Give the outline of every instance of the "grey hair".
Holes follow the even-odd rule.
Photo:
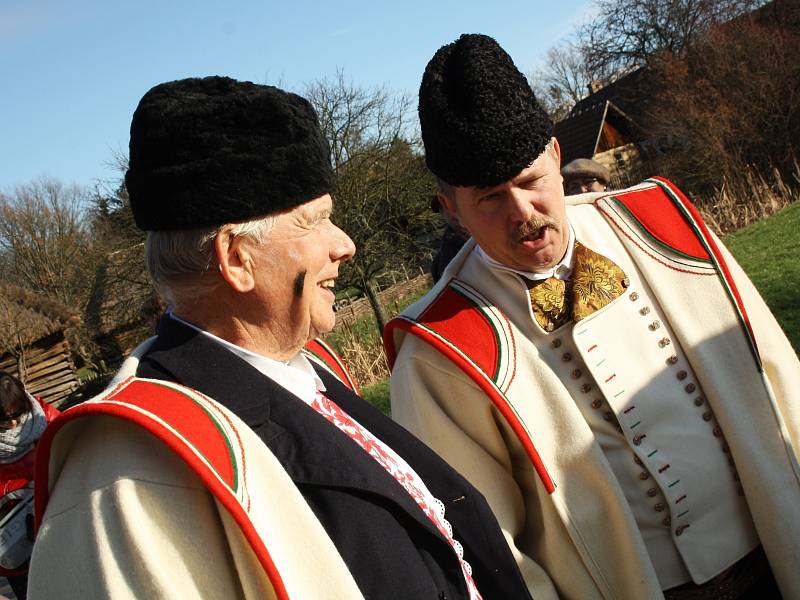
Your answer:
[[[271,215],[246,222],[224,225],[219,227],[169,231],[148,231],[145,246],[145,257],[149,275],[160,296],[171,306],[192,298],[203,298],[214,292],[222,282],[218,274],[214,243],[217,236],[224,232],[232,237],[246,237],[258,243],[263,243],[277,220],[277,215]]]

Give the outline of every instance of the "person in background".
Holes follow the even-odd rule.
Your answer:
[[[30,598],[239,598],[451,600],[529,598],[524,582],[485,499],[430,449],[357,395],[342,364],[318,337],[335,327],[334,290],[340,267],[356,252],[352,240],[333,223],[335,181],[327,144],[308,100],[277,88],[218,76],[163,83],[144,94],[133,116],[126,183],[136,224],[147,232],[146,259],[151,278],[170,307],[155,337],[133,352],[106,394],[66,412],[45,443],[53,442],[40,504],[46,505],[31,562]]]
[[[624,599],[775,598],[800,599],[800,364],[791,345],[754,286],[679,189],[658,177],[626,190],[563,196],[559,143],[552,136],[552,124],[510,56],[489,36],[466,35],[438,50],[425,69],[420,88],[419,112],[427,165],[438,178],[442,208],[453,213],[472,236],[428,294],[386,325],[387,358],[394,362],[391,387],[392,416],[429,444],[485,494],[507,536],[535,599]]]
[[[610,172],[607,167],[594,160],[585,158],[578,158],[565,165],[561,170],[564,190],[567,195],[571,195],[589,192],[599,192],[606,191],[610,182]]]
[[[59,414],[58,409],[29,394],[19,379],[4,371],[0,371],[0,540],[0,576],[6,576],[18,600],[26,598],[27,578],[27,565],[33,544],[32,501],[32,487],[37,443],[49,422]]]
[[[453,259],[469,238],[469,233],[458,223],[458,219],[452,214],[442,210],[437,196],[434,196],[431,201],[431,211],[440,213],[446,224],[440,239],[439,248],[433,258],[431,265],[431,273],[434,284],[440,279],[443,272],[448,263]]]

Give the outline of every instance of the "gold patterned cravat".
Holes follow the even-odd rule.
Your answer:
[[[621,295],[628,286],[629,281],[624,272],[610,259],[576,242],[573,253],[573,267],[570,281],[566,281],[553,277],[537,281],[528,281],[531,305],[535,319],[540,326],[547,331],[553,331],[572,319],[577,322],[603,307]]]

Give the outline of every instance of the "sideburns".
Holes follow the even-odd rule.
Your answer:
[[[298,298],[302,297],[304,288],[304,284],[307,273],[307,270],[301,270],[296,276],[294,280],[293,287],[293,292],[295,297]]]

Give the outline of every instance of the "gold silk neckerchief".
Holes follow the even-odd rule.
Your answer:
[[[537,281],[527,281],[532,310],[537,323],[546,331],[551,332],[573,319],[577,322],[602,308],[621,295],[629,285],[629,281],[624,272],[611,260],[576,241],[573,254],[573,266],[570,280],[566,281],[553,277]]]

